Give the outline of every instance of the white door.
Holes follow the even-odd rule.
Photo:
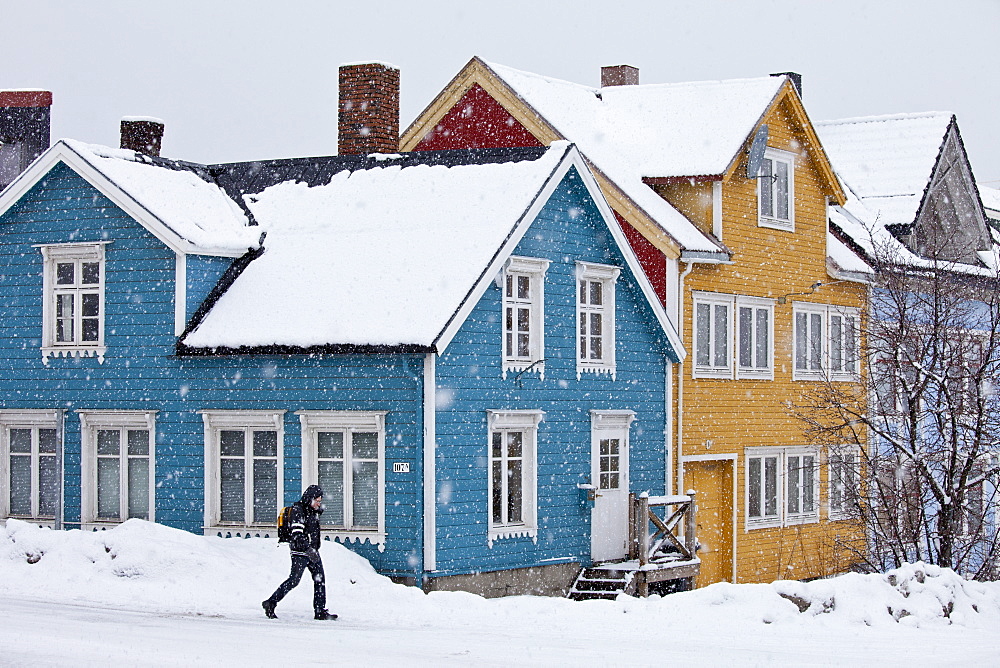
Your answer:
[[[628,475],[629,448],[628,431],[634,414],[630,412],[595,412],[593,414],[592,437],[592,482],[596,496],[592,513],[592,541],[591,558],[595,561],[623,559],[627,556],[629,473]]]

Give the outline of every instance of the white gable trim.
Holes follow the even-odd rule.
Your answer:
[[[681,361],[685,358],[686,352],[675,329],[670,321],[653,288],[620,228],[595,179],[575,144],[567,144],[565,153],[551,173],[531,204],[518,221],[508,237],[434,342],[439,353],[446,349],[514,250],[571,168],[575,167],[610,231],[653,311],[670,344]]]
[[[241,257],[246,250],[200,247],[178,235],[173,229],[117,184],[84,156],[73,149],[63,141],[59,141],[41,156],[24,172],[0,194],[0,217],[5,213],[60,163],[64,164],[95,188],[150,232],[175,253],[194,253],[206,255],[229,257]]]

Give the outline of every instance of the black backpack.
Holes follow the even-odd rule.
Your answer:
[[[289,542],[291,537],[291,528],[290,515],[292,510],[292,506],[286,506],[281,509],[277,518],[277,528],[278,542],[280,543]]]

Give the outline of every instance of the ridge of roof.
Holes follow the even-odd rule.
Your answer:
[[[504,70],[514,73],[535,78],[549,82],[576,87],[597,93],[612,88],[627,88],[632,90],[677,88],[688,87],[704,87],[748,83],[775,82],[775,89],[781,86],[781,77],[764,76],[758,77],[740,77],[729,79],[713,79],[673,82],[638,84],[624,86],[590,86],[523,70],[489,61],[482,62],[494,70]]]
[[[878,115],[864,116],[814,121],[814,125],[826,127],[842,125],[860,124],[886,122],[940,118],[949,120],[954,117],[954,113],[949,111],[927,111],[925,112],[912,112]]]

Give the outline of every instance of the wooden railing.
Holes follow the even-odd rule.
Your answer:
[[[695,560],[697,547],[695,507],[695,493],[691,491],[686,495],[652,497],[647,495],[629,494],[629,558],[638,560],[640,568],[652,564],[665,564]],[[678,531],[683,520],[683,537]],[[662,509],[663,515],[658,514],[657,509]]]

